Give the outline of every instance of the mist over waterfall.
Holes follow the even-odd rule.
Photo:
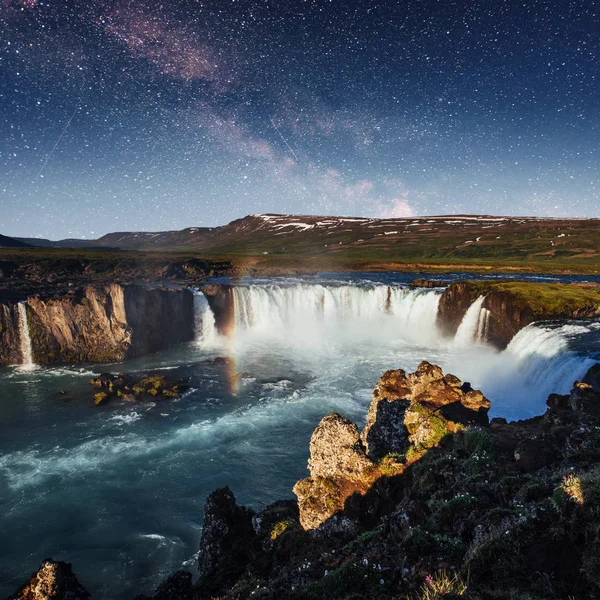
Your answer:
[[[194,338],[197,343],[204,345],[212,345],[216,343],[219,337],[216,325],[215,317],[213,312],[204,293],[198,290],[191,290],[194,296]]]
[[[23,369],[32,369],[35,365],[33,358],[32,347],[25,302],[21,302],[17,304],[17,315],[21,356]]]
[[[546,397],[551,393],[568,393],[574,381],[581,379],[596,361],[590,357],[583,356],[575,351],[570,346],[577,340],[578,336],[589,334],[597,330],[594,323],[590,326],[569,324],[559,326],[541,325],[532,324],[520,331],[513,339],[505,351],[507,355],[514,358],[521,367],[521,371],[524,375],[526,385],[537,389]]]
[[[464,346],[475,343],[481,344],[486,342],[490,312],[482,306],[486,297],[482,295],[473,302],[465,314],[460,324],[455,336],[455,343],[460,346]]]
[[[251,285],[234,287],[233,292],[235,311],[234,315],[236,330],[258,335],[291,336],[290,342],[317,340],[325,334],[336,337],[354,335],[361,340],[366,337],[381,338],[391,334],[406,339],[418,339],[429,342],[438,338],[436,322],[441,290],[413,289],[387,285],[369,286],[347,285],[329,286],[318,284],[295,284],[291,285]]]

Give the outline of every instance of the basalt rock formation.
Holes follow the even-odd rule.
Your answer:
[[[36,296],[28,298],[25,307],[27,318],[27,332],[19,321],[15,304],[0,305],[0,365],[13,364],[22,362],[19,349],[22,336],[29,334],[34,363],[113,362],[158,351],[173,344],[193,340],[193,293],[184,288],[149,287],[138,285],[125,286],[111,284],[104,286],[90,286],[82,290],[46,297]]]
[[[39,570],[33,574],[29,582],[7,600],[85,600],[91,596],[79,582],[73,573],[70,564],[60,561],[55,561],[51,559],[45,559]]]
[[[359,496],[364,496],[382,476],[401,474],[407,455],[416,454],[436,445],[447,435],[458,432],[473,424],[486,424],[490,403],[482,394],[452,375],[444,375],[441,368],[424,361],[415,372],[407,376],[403,370],[387,371],[375,387],[365,426],[361,434],[353,423],[335,413],[325,417],[313,433],[310,444],[309,477],[298,482],[294,488],[298,501],[301,525],[307,530],[317,529],[346,508],[347,499],[354,497],[353,502],[361,503]],[[339,523],[329,523],[330,530],[339,525],[345,530],[353,526],[347,519],[338,519]]]
[[[488,342],[501,349],[505,348],[513,337],[523,328],[536,321],[565,319],[594,318],[600,316],[600,290],[593,284],[556,284],[519,281],[480,281],[470,280],[452,283],[443,293],[438,308],[438,326],[443,333],[449,336],[454,336],[469,307],[481,296],[485,297],[482,305],[489,313],[486,337]]]

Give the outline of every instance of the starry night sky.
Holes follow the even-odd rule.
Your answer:
[[[214,226],[251,213],[268,212],[382,216],[470,213],[558,216],[600,216],[600,9],[593,1],[453,1],[205,0],[86,0],[0,0],[0,232],[8,236],[97,237],[110,231],[179,229],[189,226]]]

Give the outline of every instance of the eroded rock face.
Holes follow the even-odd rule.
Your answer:
[[[391,476],[402,472],[401,455],[405,455],[411,446],[418,451],[435,445],[449,433],[454,433],[472,424],[486,424],[490,403],[479,391],[473,390],[453,375],[444,375],[440,367],[423,361],[414,373],[407,376],[404,370],[390,370],[385,373],[375,387],[365,426],[360,436],[356,426],[336,413],[324,417],[314,432],[310,442],[309,477],[298,482],[294,488],[298,501],[301,525],[308,530],[319,529],[337,513],[348,508],[349,499],[363,496],[382,475]],[[343,527],[334,529],[351,531],[346,522]]]
[[[34,573],[28,583],[7,600],[85,600],[91,596],[79,582],[73,573],[70,564],[48,558],[43,562],[38,571]]]
[[[310,457],[308,465],[311,476],[298,482],[293,489],[297,496],[300,513],[300,522],[304,529],[314,529],[343,508],[345,500],[353,493],[366,491],[373,475],[374,465],[367,456],[360,440],[359,431],[355,425],[335,412],[322,419],[312,435],[310,445]]]
[[[371,459],[376,460],[390,453],[404,453],[411,444],[426,448],[435,445],[444,434],[458,430],[455,425],[486,424],[490,402],[478,390],[472,390],[468,384],[463,384],[456,376],[449,374],[445,375],[440,367],[423,361],[414,373],[407,376],[403,370],[387,371],[376,385],[361,439],[367,453]]]
[[[144,355],[164,349],[172,344],[193,340],[193,295],[188,289],[111,284],[104,286],[89,286],[84,289],[46,297],[34,296],[27,299],[26,310],[34,362],[39,363],[94,362],[112,362],[121,361],[127,357]],[[0,364],[19,364],[22,359],[19,352],[20,335],[15,304],[0,305]]]
[[[244,571],[249,558],[250,546],[254,533],[252,521],[254,512],[244,507],[238,506],[234,496],[229,487],[218,489],[209,496],[204,506],[204,521],[200,545],[199,561],[200,587],[208,592],[219,589],[236,579]]]
[[[310,457],[308,465],[312,477],[341,477],[351,480],[362,480],[373,465],[366,455],[360,440],[358,428],[354,423],[336,413],[333,413],[323,418],[313,433],[310,443]]]

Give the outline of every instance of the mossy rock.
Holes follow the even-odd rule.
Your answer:
[[[109,398],[109,394],[105,392],[99,392],[94,395],[94,403],[97,405],[101,405],[105,404],[108,400]]]

